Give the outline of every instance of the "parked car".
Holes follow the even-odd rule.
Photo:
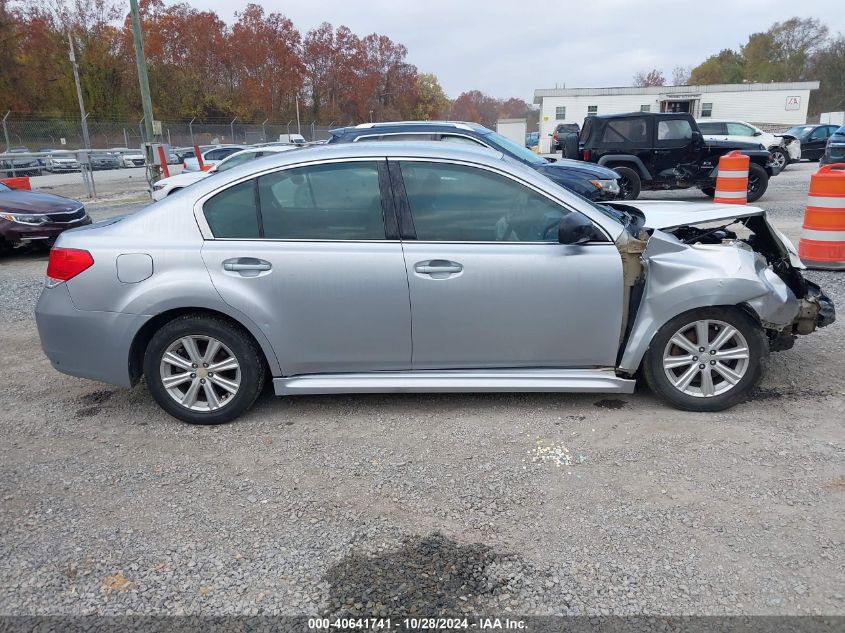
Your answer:
[[[57,371],[128,387],[144,380],[154,398],[168,413],[189,423],[214,424],[230,421],[251,407],[268,379],[277,395],[360,392],[573,391],[631,393],[639,370],[656,393],[680,409],[719,411],[748,398],[759,381],[768,351],[789,348],[795,339],[835,320],[833,304],[817,285],[803,278],[793,245],[767,222],[764,210],[748,206],[659,202],[595,204],[564,189],[525,165],[488,150],[437,142],[332,144],[261,158],[196,183],[191,188],[136,213],[63,234],[53,250],[35,315],[43,349]],[[741,240],[734,226],[753,235]]]
[[[557,183],[589,199],[596,201],[616,199],[619,195],[619,175],[610,169],[566,159],[557,160],[543,158],[524,147],[485,127],[475,123],[430,121],[416,122],[369,123],[351,127],[332,129],[328,144],[368,141],[436,141],[452,144],[463,144],[475,147],[486,147],[533,168]]]
[[[827,124],[796,125],[785,132],[801,141],[802,157],[811,161],[818,161],[824,153],[827,141],[831,135],[835,133],[839,126]]]
[[[80,167],[79,163],[76,157],[76,153],[63,150],[52,151],[46,158],[44,169],[50,173],[73,171],[79,171]]]
[[[539,146],[539,132],[531,132],[526,134],[526,142],[525,144],[528,149]]]
[[[90,155],[90,163],[93,170],[104,170],[119,169],[121,166],[119,158],[115,154],[108,152],[92,152]]]
[[[152,186],[152,196],[153,200],[159,200],[213,174],[220,173],[255,159],[277,153],[296,149],[294,145],[284,144],[278,144],[246,149],[235,153],[225,158],[206,171],[199,171],[185,172],[161,179]]]
[[[766,132],[749,123],[743,121],[712,119],[697,120],[697,124],[705,140],[748,141],[761,143],[770,152],[772,165],[779,171],[785,169],[788,164],[800,161],[802,156],[800,142],[796,137],[786,134],[777,135]]]
[[[30,153],[27,147],[12,147],[6,151],[7,157],[0,161],[0,171],[5,171],[7,176],[36,176],[41,175],[42,171],[41,165],[36,157],[10,157],[7,155],[22,154]]]
[[[56,195],[33,191],[13,190],[0,182],[0,253],[7,252],[13,248],[22,244],[36,243],[48,247],[52,245],[59,234],[70,228],[91,224],[91,220],[81,202]]]
[[[122,167],[127,168],[144,167],[146,164],[146,158],[144,154],[141,150],[128,150],[120,155],[120,162]]]
[[[279,134],[279,142],[294,144],[298,145],[302,145],[306,144],[305,138],[300,134]]]
[[[204,166],[206,170],[210,168],[227,157],[242,150],[247,149],[247,146],[241,145],[222,145],[203,150],[204,149],[200,148]],[[191,157],[186,157],[183,161],[182,165],[185,172],[194,172],[201,171],[196,157],[192,155]]]
[[[576,123],[559,123],[556,126],[552,134],[552,152],[562,151],[564,148],[564,142],[565,135],[570,134],[574,135],[577,138],[580,134],[580,126]],[[567,158],[576,158],[573,156],[563,156]]]
[[[845,163],[845,124],[836,130],[829,138],[826,147],[825,152],[820,160],[820,164]]]
[[[681,189],[697,187],[710,197],[714,196],[719,157],[733,150],[738,150],[750,157],[747,200],[751,202],[758,200],[766,191],[769,177],[776,173],[770,162],[770,154],[761,144],[735,141],[705,140],[692,117],[685,113],[657,113],[634,112],[623,114],[586,117],[580,139],[581,156],[583,160],[610,167],[620,175],[620,186],[625,200],[636,199],[642,189]]]

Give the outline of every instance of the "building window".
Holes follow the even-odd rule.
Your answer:
[[[640,107],[640,111],[643,112],[649,112],[652,110],[651,109],[650,105],[641,105]]]
[[[597,105],[589,105],[587,109],[587,116],[593,116],[597,115],[597,111],[598,107]]]
[[[711,117],[712,115],[712,109],[713,103],[702,103],[701,116],[702,118]]]
[[[560,106],[556,107],[556,120],[565,120],[566,118],[566,106]]]

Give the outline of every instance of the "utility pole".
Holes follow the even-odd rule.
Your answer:
[[[153,115],[149,84],[144,50],[143,35],[141,29],[138,0],[130,0],[130,7],[132,19],[134,44],[144,118],[145,129],[148,142],[152,143],[154,139]],[[148,158],[148,168],[151,182],[155,182],[161,178],[161,168],[153,164]]]
[[[91,148],[87,124],[87,116],[85,108],[79,75],[78,64],[76,60],[74,47],[72,37],[68,30],[69,58],[71,62],[81,116],[82,124],[83,142],[86,149],[90,150]]]

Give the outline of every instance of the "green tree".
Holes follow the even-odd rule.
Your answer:
[[[724,49],[717,54],[711,56],[701,64],[692,69],[689,78],[689,85],[702,85],[732,83],[739,83],[743,80],[744,70],[744,60],[742,56],[731,49]]]
[[[431,120],[443,118],[448,114],[450,103],[438,81],[436,75],[432,74],[421,74],[417,76],[416,85],[416,105],[413,107],[411,117],[416,120]]]

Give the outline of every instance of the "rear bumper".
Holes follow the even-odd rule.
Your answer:
[[[109,312],[80,311],[73,305],[66,283],[52,288],[44,288],[35,308],[36,321],[43,351],[57,371],[74,376],[96,380],[124,387],[132,386],[129,368],[129,352],[132,340],[143,324],[148,320],[149,316]]]

